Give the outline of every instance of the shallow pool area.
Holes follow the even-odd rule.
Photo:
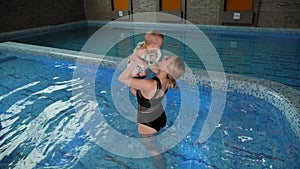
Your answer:
[[[113,95],[127,89],[114,79],[114,75],[118,73],[118,67],[124,57],[103,56],[71,50],[12,42],[2,42],[0,46],[0,141],[0,168],[154,168],[151,157],[141,158],[130,158],[117,155],[106,150],[98,144],[106,139],[108,130],[107,124],[122,134],[134,138],[139,138],[135,122],[124,117],[115,103]],[[182,141],[172,148],[163,153],[167,168],[299,168],[300,146],[300,92],[298,88],[299,82],[299,62],[294,62],[290,72],[294,72],[290,85],[280,83],[276,80],[236,73],[237,69],[232,72],[226,72],[226,83],[217,78],[213,79],[207,76],[211,73],[221,78],[222,74],[213,70],[205,70],[190,66],[200,99],[199,103],[193,104],[192,99],[190,109],[185,111],[187,117],[190,110],[198,110],[195,124]],[[182,101],[190,96],[180,94],[181,89],[189,82],[189,77],[185,77],[180,80],[181,87],[176,90],[169,91],[166,97],[165,105],[168,118],[167,127],[161,132],[171,136],[177,135],[168,131],[174,124],[177,129],[185,128],[184,124],[177,125],[176,120],[181,110]],[[215,130],[206,142],[199,142],[198,138],[207,121],[212,103],[212,90],[223,90],[227,93],[224,111],[220,120],[217,124],[212,123]],[[230,40],[228,50],[220,49],[225,53],[224,57],[231,55],[238,60],[237,56],[243,54],[245,59],[249,59],[245,51],[235,50],[241,43]],[[88,70],[76,79],[74,73],[78,68],[78,58],[82,61],[82,66]],[[95,140],[87,127],[93,126],[97,130],[101,131],[101,140]],[[85,78],[91,70],[96,70],[93,84]],[[299,47],[295,46],[290,56],[298,61]],[[99,121],[94,124],[97,113],[101,113],[108,124]],[[109,52],[115,56],[117,47],[124,46],[126,41],[122,41]],[[95,92],[96,101],[90,98],[93,93],[88,93],[91,88]],[[126,51],[131,51],[135,44],[131,43]],[[122,140],[115,140],[116,145],[122,144]],[[129,110],[128,105],[122,105],[125,111]],[[166,43],[165,50],[173,48]],[[128,112],[128,116],[135,116],[134,112]],[[130,98],[134,106],[135,101],[133,97]],[[225,68],[231,64],[224,63]],[[278,63],[284,59],[278,58]],[[123,54],[124,50],[117,50]],[[188,57],[186,62],[190,65]],[[120,91],[111,91],[116,89]]]

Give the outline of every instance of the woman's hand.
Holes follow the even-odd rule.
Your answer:
[[[160,70],[159,66],[156,64],[151,64],[153,65],[150,65],[147,67],[151,69],[150,70],[156,74],[158,74]]]

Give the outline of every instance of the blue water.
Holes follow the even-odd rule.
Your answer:
[[[300,33],[290,33],[276,30],[264,31],[253,31],[245,30],[217,29],[204,28],[200,27],[203,32],[209,39],[217,51],[223,65],[225,72],[230,73],[266,79],[284,84],[294,88],[300,91]],[[83,27],[80,28],[41,35],[15,40],[18,42],[27,43],[58,48],[80,51],[85,43],[100,27]],[[169,36],[165,36],[165,40],[161,50],[169,51],[183,58],[186,63],[191,67],[201,69],[205,69],[204,65],[196,54],[187,46],[181,42]],[[143,34],[124,39],[113,47],[107,54],[108,56],[120,57],[124,58],[131,54],[137,43],[143,40]]]
[[[91,87],[95,88],[96,101],[107,122],[120,133],[134,137],[138,137],[136,123],[124,118],[117,109],[112,98],[111,83],[115,70],[102,67],[97,68],[95,80],[95,86],[90,86],[84,77],[77,79],[73,79],[73,74],[76,67],[75,63],[61,60],[35,56],[26,56],[20,53],[6,53],[6,51],[0,51],[0,124],[0,168],[13,168],[17,166],[21,168],[100,168],[153,168],[152,158],[129,158],[115,155],[105,150],[93,141],[82,126],[85,122],[86,116],[79,116],[80,109],[84,112],[91,112],[87,105],[91,102],[89,95],[83,95],[79,97],[74,97],[74,93]],[[299,168],[300,146],[299,140],[291,130],[287,121],[280,111],[268,102],[251,96],[232,92],[228,93],[223,117],[212,136],[205,143],[199,144],[198,138],[211,103],[211,89],[199,87],[200,99],[198,116],[192,130],[178,145],[163,154],[166,160],[167,168],[281,168]],[[180,89],[168,91],[166,98],[167,102],[166,109],[168,120],[167,130],[174,122],[178,114],[181,100]],[[133,104],[135,100],[131,97]]]

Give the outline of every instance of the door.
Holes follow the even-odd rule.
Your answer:
[[[131,21],[132,19],[132,17],[130,16],[132,13],[132,9],[131,0],[111,0],[111,10],[112,8],[111,18],[112,20],[119,19],[117,20],[127,21],[125,20]]]
[[[177,19],[173,19],[176,17],[171,17],[161,18],[160,20],[163,22],[184,22],[186,17],[186,5],[185,0],[158,0],[159,6],[159,11],[162,12],[169,14],[174,15],[178,17]]]
[[[256,26],[257,24],[258,14],[259,4],[259,0],[221,0],[220,10],[219,15],[219,23],[223,25],[237,25],[241,26],[245,25],[246,26]]]
[[[226,4],[225,11],[252,11],[253,7],[253,0],[226,0]]]

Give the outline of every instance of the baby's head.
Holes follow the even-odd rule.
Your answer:
[[[160,49],[163,43],[164,36],[163,38],[163,36],[159,31],[152,29],[146,33],[145,36],[145,43],[147,47],[147,48],[154,49]]]

